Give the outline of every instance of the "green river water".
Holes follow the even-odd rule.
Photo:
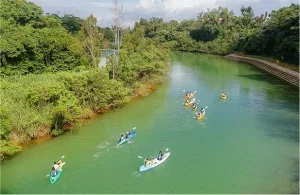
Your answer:
[[[110,193],[215,193],[298,193],[299,175],[299,94],[298,90],[287,85],[279,80],[261,72],[249,65],[228,60],[219,56],[174,52],[171,56],[172,60],[172,71],[164,83],[155,91],[148,96],[133,101],[119,109],[100,116],[77,129],[64,135],[26,148],[19,154],[10,160],[1,163],[1,193],[79,193],[91,194]],[[201,120],[194,119],[194,112],[182,105],[184,98],[183,89],[192,91],[197,90],[196,98],[200,100],[199,107],[208,106],[205,117]],[[143,159],[139,159],[138,156],[148,157],[157,155],[158,151],[169,148],[171,155],[164,163],[150,171],[139,173],[138,169],[143,163]],[[54,184],[50,184],[48,176],[52,163],[64,154],[66,163],[61,178]],[[116,143],[120,134],[132,128],[136,127],[137,134],[129,143],[117,148]],[[228,97],[225,101],[219,97],[222,91],[228,92]]]

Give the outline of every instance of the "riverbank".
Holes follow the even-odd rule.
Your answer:
[[[135,86],[130,87],[119,81],[109,79],[105,69],[96,69],[80,72],[64,72],[53,74],[48,74],[8,77],[1,80],[1,94],[3,103],[1,106],[1,116],[2,122],[1,126],[2,136],[7,139],[1,139],[1,148],[0,155],[1,159],[12,156],[16,153],[21,151],[22,147],[50,139],[53,136],[58,136],[66,131],[71,130],[86,122],[90,119],[99,115],[121,107],[128,102],[142,96],[145,96],[154,91],[163,80],[167,72],[167,68],[165,68],[164,74],[154,74],[146,79],[135,82]]]
[[[247,63],[252,65],[276,77],[295,87],[299,87],[299,73],[292,70],[278,65],[274,63],[270,62],[260,59],[258,59],[247,57],[242,56],[234,54],[230,54],[224,57],[226,57],[226,58]]]
[[[139,98],[149,95],[158,88],[158,86],[162,83],[159,83],[156,85],[144,83],[145,84],[141,84],[141,87],[137,88],[130,98],[130,101],[133,101]],[[108,108],[104,109],[100,112],[94,112],[90,113],[87,117],[80,119],[79,119],[77,123],[70,126],[65,125],[64,127],[64,131],[71,131],[76,128],[80,125],[88,123],[91,120],[101,115],[109,112],[113,110],[112,108]],[[15,142],[15,144],[21,147],[26,147],[43,142],[48,140],[52,138],[53,137],[49,134],[43,134],[45,135],[39,137],[35,139],[20,143]]]

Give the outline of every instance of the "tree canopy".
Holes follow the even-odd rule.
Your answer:
[[[175,21],[165,22],[160,18],[152,18],[148,20],[142,18],[136,23],[134,28],[139,28],[143,27],[145,30],[145,36],[150,38],[163,47],[171,48],[172,50],[189,51],[224,55],[234,51],[240,51],[248,54],[252,54],[272,57],[299,65],[299,5],[292,4],[288,7],[284,7],[276,11],[269,13],[265,12],[258,16],[255,16],[252,7],[240,7],[241,15],[237,16],[226,8],[220,7],[209,10],[199,13],[196,19],[184,20],[180,22]]]

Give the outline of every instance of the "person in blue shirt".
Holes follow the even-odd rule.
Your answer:
[[[57,175],[57,171],[54,166],[53,168],[52,166],[51,177],[55,177]]]
[[[158,155],[157,160],[162,160],[163,154],[161,150]]]

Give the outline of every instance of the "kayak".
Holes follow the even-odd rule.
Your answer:
[[[186,95],[184,96],[186,99],[194,97],[194,96],[196,92],[192,93],[190,95]]]
[[[222,96],[221,94],[221,98],[224,99],[226,99],[226,96]]]
[[[205,115],[205,109],[203,113],[200,117],[197,113],[197,119],[202,119]]]
[[[195,98],[194,98],[189,102],[188,103],[186,102],[185,101],[185,105],[188,106],[195,102]]]
[[[58,171],[57,175],[54,177],[51,176],[51,172],[50,175],[49,179],[50,177],[50,183],[52,184],[56,182],[60,177],[62,173],[62,169],[65,164],[65,163],[64,161],[61,165],[60,169]]]
[[[125,143],[126,143],[136,135],[136,133],[137,132],[133,131],[128,135],[130,136],[126,139],[124,139],[116,144],[118,145],[116,146],[124,144]]]
[[[157,166],[161,164],[169,157],[171,153],[169,151],[167,154],[166,152],[163,156],[161,160],[157,160],[157,158],[156,158],[153,160],[152,160],[151,164],[147,166],[143,165],[139,168],[140,173],[141,172],[146,171],[152,169]]]

